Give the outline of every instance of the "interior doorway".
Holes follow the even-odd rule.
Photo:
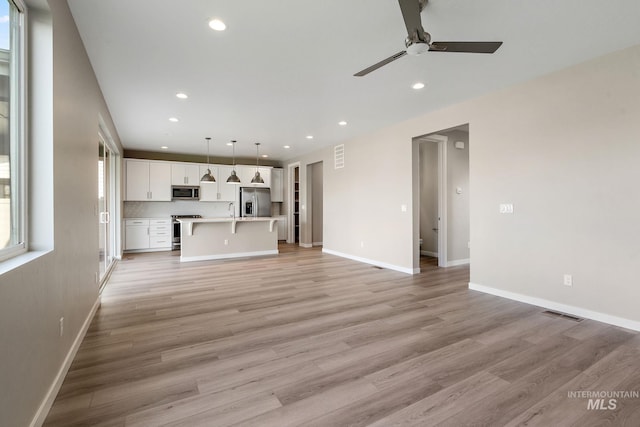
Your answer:
[[[419,198],[420,219],[419,226],[419,241],[420,255],[438,258],[438,267],[447,267],[448,240],[447,235],[448,228],[447,213],[447,149],[448,137],[444,135],[428,135],[419,139],[419,185],[420,189]]]
[[[458,127],[419,137],[414,139],[414,163],[417,167],[414,177],[414,204],[416,208],[414,227],[414,268],[419,268],[421,256],[436,257],[438,267],[447,267],[470,263],[470,252],[469,153],[469,125],[463,125]]]
[[[311,246],[323,246],[323,162],[317,162],[307,166],[307,190],[308,220],[311,236],[310,235]]]

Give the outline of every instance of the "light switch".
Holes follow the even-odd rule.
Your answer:
[[[456,187],[456,194],[460,195],[461,193],[462,195],[462,188],[460,187]]]
[[[407,205],[403,204],[402,206],[401,204],[401,211],[403,212],[407,212]]]

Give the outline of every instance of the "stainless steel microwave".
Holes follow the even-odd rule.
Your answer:
[[[172,200],[199,200],[199,187],[195,186],[172,186]]]

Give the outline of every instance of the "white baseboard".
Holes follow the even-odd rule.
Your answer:
[[[305,248],[312,248],[313,246],[312,244],[304,243],[299,243],[299,246]]]
[[[418,268],[415,269],[407,268],[373,260],[339,252],[324,248],[321,252],[337,256],[372,265],[388,269],[397,271],[408,274],[416,274],[420,273],[420,269]]]
[[[573,315],[579,317],[585,318],[637,331],[640,331],[640,322],[590,310],[544,299],[521,294],[494,288],[476,284],[469,282],[469,289],[533,305]]]
[[[276,249],[277,250],[272,250],[249,252],[235,253],[214,255],[194,256],[189,257],[183,256],[179,257],[181,262],[189,262],[200,261],[215,260],[237,258],[250,257],[272,255],[276,255],[280,252]]]
[[[322,246],[323,244],[323,242],[314,242],[313,241],[312,246]]]
[[[99,295],[86,318],[71,347],[66,357],[47,393],[30,424],[31,427],[42,426],[64,381],[66,375],[84,338],[94,316],[100,305],[101,298]]]
[[[421,255],[433,257],[437,258],[438,257],[438,253],[437,252],[433,252],[424,250],[421,250],[420,253]]]
[[[450,267],[464,265],[470,264],[470,259],[459,259],[461,260],[456,260],[448,261],[447,263],[447,267]]]

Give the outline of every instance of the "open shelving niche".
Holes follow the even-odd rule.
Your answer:
[[[293,214],[294,220],[294,225],[295,243],[299,243],[300,239],[300,210],[299,193],[300,195],[299,186],[299,167],[294,168],[294,210]]]

